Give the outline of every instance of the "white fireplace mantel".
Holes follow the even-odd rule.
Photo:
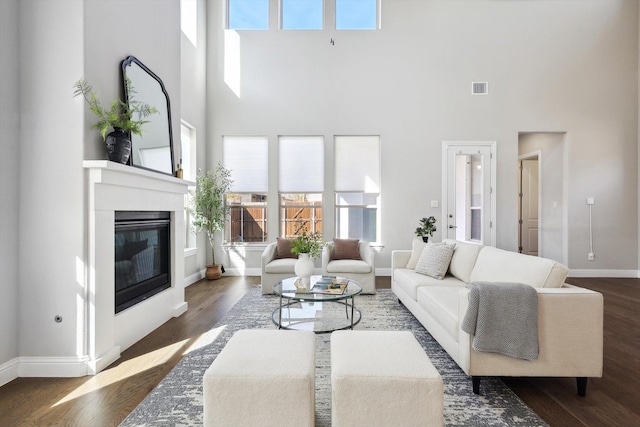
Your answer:
[[[184,198],[192,182],[155,172],[107,161],[83,161],[86,174],[88,201],[87,231],[88,239],[88,289],[86,301],[87,324],[86,335],[89,356],[88,373],[95,374],[119,358],[121,352],[173,317],[179,316],[187,310],[187,304],[184,299],[184,271],[183,254],[185,243]],[[115,315],[114,231],[115,223],[115,211],[171,211],[170,256],[171,287]]]

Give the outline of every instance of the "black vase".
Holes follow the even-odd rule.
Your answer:
[[[105,141],[106,145],[106,148],[109,160],[115,162],[123,164],[127,164],[131,153],[131,141],[128,133],[119,128],[114,128],[114,130],[108,134]]]
[[[423,242],[427,243],[429,238],[429,236],[422,236],[422,238]]]

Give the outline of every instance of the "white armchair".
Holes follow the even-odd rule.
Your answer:
[[[368,242],[359,242],[358,245],[360,259],[335,259],[336,245],[340,239],[335,239],[334,244],[330,247],[324,247],[322,255],[322,270],[325,275],[346,277],[358,282],[362,287],[362,294],[376,294],[375,281],[375,262],[374,264],[375,255],[373,250]]]
[[[297,259],[293,258],[277,258],[277,243],[274,242],[267,245],[261,257],[261,280],[262,294],[272,294],[274,285],[283,279],[295,276],[294,266]]]

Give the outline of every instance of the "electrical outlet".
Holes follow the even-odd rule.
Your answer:
[[[594,205],[595,201],[594,203],[594,199],[593,197],[589,197],[588,199],[587,197],[587,204],[590,205]]]
[[[588,253],[588,261],[593,261],[595,257],[594,253]]]

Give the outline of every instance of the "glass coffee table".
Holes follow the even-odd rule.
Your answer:
[[[272,320],[279,329],[306,330],[318,333],[327,333],[343,329],[351,329],[361,321],[361,311],[355,307],[355,296],[363,292],[360,284],[344,277],[338,277],[334,279],[348,281],[344,292],[339,294],[313,293],[309,291],[299,292],[295,285],[297,277],[292,277],[283,280],[274,285],[273,291],[279,298],[279,307],[272,312]],[[311,288],[324,276],[311,276]]]

